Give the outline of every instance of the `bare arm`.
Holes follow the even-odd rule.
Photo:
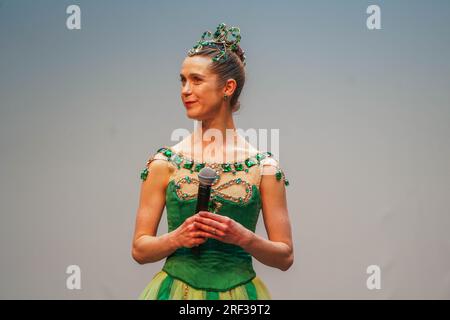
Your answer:
[[[175,251],[177,247],[169,233],[160,236],[156,236],[159,224],[165,204],[165,192],[170,174],[170,169],[168,163],[163,160],[153,160],[148,167],[149,172],[146,180],[142,182],[141,187],[139,206],[136,218],[135,230],[132,249],[132,256],[137,262],[141,264],[158,261],[168,256]]]
[[[160,236],[156,236],[159,224],[165,204],[166,190],[172,168],[168,164],[165,160],[158,159],[151,162],[148,168],[148,177],[142,182],[139,207],[137,212],[135,229],[132,248],[132,256],[134,260],[141,264],[149,263],[158,261],[168,256],[181,247],[191,247],[199,245],[206,241],[208,234],[202,231],[197,229],[193,223],[195,216],[188,218],[175,230]]]
[[[259,261],[266,265],[278,268],[284,271],[288,270],[293,263],[294,258],[291,228],[287,207],[286,190],[283,182],[277,180],[274,174],[266,174],[262,176],[260,187],[264,223],[269,239],[266,239],[250,231],[250,235],[242,245],[243,249],[248,252]]]

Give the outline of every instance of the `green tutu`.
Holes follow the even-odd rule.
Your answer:
[[[196,289],[182,281],[171,276],[162,270],[156,274],[139,296],[139,300],[271,300],[270,294],[266,286],[261,279],[257,276],[248,282],[226,291],[211,291]]]

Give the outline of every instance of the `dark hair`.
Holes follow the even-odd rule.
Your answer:
[[[244,57],[244,53],[239,46],[237,52],[226,49],[227,59],[218,61],[213,61],[209,67],[212,72],[218,76],[218,86],[224,86],[227,80],[231,78],[235,80],[237,85],[230,101],[231,110],[234,112],[240,109],[239,97],[245,82]],[[194,55],[206,56],[212,58],[216,56],[220,51],[219,49],[212,47],[205,46],[198,52]]]

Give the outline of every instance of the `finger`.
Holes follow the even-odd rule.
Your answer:
[[[189,231],[195,231],[199,230],[199,224],[201,223],[197,222],[193,222],[193,224],[192,222],[188,230]]]
[[[203,217],[209,218],[215,220],[219,222],[225,223],[227,220],[229,218],[221,215],[206,211],[200,211],[199,214],[202,218]]]
[[[195,238],[198,238],[205,239],[205,242],[207,238],[212,238],[218,240],[220,240],[220,236],[212,234],[212,233],[205,232],[201,231],[197,231],[196,233],[195,231]]]
[[[219,230],[224,231],[226,230],[226,226],[221,223],[217,221],[212,219],[199,216],[195,219],[196,222],[207,225]]]
[[[190,224],[194,224],[196,220],[197,217],[199,217],[198,213],[190,217],[185,220],[185,223]]]
[[[200,223],[196,223],[197,227],[198,228],[206,232],[210,235],[222,237],[226,234],[224,232],[218,229],[216,229],[213,227]],[[214,233],[215,231],[215,235]]]
[[[192,242],[194,246],[197,246],[202,244],[208,239],[206,238],[197,238]]]
[[[206,237],[205,233],[201,231],[194,231],[196,232],[192,232],[190,233],[190,237],[191,237],[195,239],[200,238],[202,239]]]
[[[191,216],[186,219],[185,220],[186,223],[191,223],[195,220],[195,216],[197,215],[192,215],[194,216]]]
[[[186,219],[183,223],[183,225],[187,228],[189,228],[192,223],[192,221],[188,219]]]

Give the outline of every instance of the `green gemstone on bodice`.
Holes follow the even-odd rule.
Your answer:
[[[178,165],[182,163],[183,159],[183,158],[176,154],[174,157],[174,162]]]
[[[250,168],[251,167],[256,164],[252,159],[249,159],[245,160],[245,162],[246,166]]]
[[[148,173],[148,168],[144,168],[141,173],[140,176],[141,180],[145,181],[147,179]]]
[[[231,164],[225,163],[227,164],[222,164],[223,173],[224,172],[230,172],[232,169]]]
[[[198,163],[200,164],[196,164],[195,167],[195,171],[198,172],[203,168],[205,167],[205,163]]]
[[[163,152],[166,157],[170,158],[172,155],[172,151],[169,149],[167,149]]]
[[[185,159],[185,161],[183,167],[186,169],[190,170],[193,166],[194,163],[192,163],[194,162],[188,159]]]
[[[276,174],[275,175],[277,180],[280,180],[282,178],[282,174],[281,170],[277,169]]]

